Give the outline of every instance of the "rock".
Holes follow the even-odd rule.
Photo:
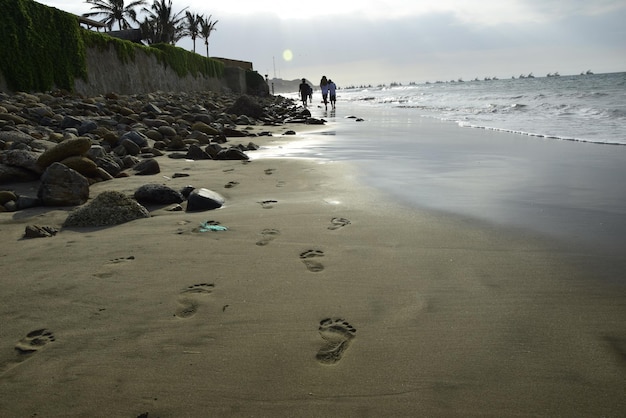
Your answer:
[[[252,117],[256,119],[260,119],[266,116],[263,107],[255,100],[251,96],[247,95],[241,95],[233,104],[233,105],[226,109],[226,113],[237,115],[244,115]]]
[[[158,163],[155,159],[151,158],[142,161],[135,165],[133,169],[136,175],[152,175],[160,173],[160,167]]]
[[[200,121],[196,121],[190,128],[194,131],[198,131],[208,135],[217,135],[221,132],[215,128],[211,126],[206,123]]]
[[[146,218],[150,217],[148,210],[133,199],[120,192],[114,191],[105,191],[100,194],[88,204],[75,209],[67,217],[63,225],[65,227],[92,227],[111,226],[120,224],[137,219]]]
[[[82,125],[83,121],[78,118],[70,115],[66,115],[63,119],[60,124],[60,128],[62,129],[73,128],[78,128]]]
[[[0,184],[6,183],[19,182],[25,182],[37,180],[39,177],[39,175],[30,170],[19,167],[12,166],[0,163]]]
[[[55,162],[47,168],[41,177],[41,183],[38,192],[38,196],[46,206],[70,206],[79,205],[85,203],[89,196],[89,182],[85,177],[74,170],[60,163]]]
[[[135,131],[129,131],[122,135],[119,139],[120,141],[126,138],[136,143],[139,147],[143,147],[148,145],[148,138],[144,135],[142,133]]]
[[[86,157],[80,156],[71,156],[61,161],[61,165],[62,164],[76,171],[86,177],[93,178],[98,177],[99,175],[98,167],[95,162],[90,159]]]
[[[137,189],[134,194],[134,198],[139,202],[145,204],[167,204],[180,203],[184,201],[183,195],[178,191],[164,185],[158,184],[146,184]]]
[[[127,154],[135,156],[139,155],[141,151],[141,147],[136,143],[130,139],[128,138],[122,138],[120,141],[120,146],[122,146],[125,150]]]
[[[115,177],[122,171],[124,167],[124,163],[117,156],[111,155],[106,155],[101,157],[96,160],[96,165],[104,170],[113,177]]]
[[[216,159],[221,160],[247,160],[250,158],[246,154],[239,149],[234,147],[232,147],[227,149],[219,151],[217,155]]]
[[[58,231],[58,229],[48,226],[44,226],[30,225],[25,227],[25,231],[24,238],[29,238],[50,237],[56,235]]]
[[[227,137],[244,137],[248,136],[248,133],[238,130],[226,127],[223,130],[223,134]]]
[[[81,136],[85,134],[93,131],[98,128],[98,127],[97,123],[91,120],[87,120],[82,122],[80,126],[78,128],[78,134]]]
[[[7,143],[16,143],[14,142],[30,144],[34,139],[33,137],[23,132],[19,131],[0,131],[0,141]]]
[[[42,168],[46,168],[55,162],[59,162],[66,158],[71,156],[82,155],[88,152],[92,144],[90,139],[86,137],[77,137],[64,140],[52,148],[45,151],[38,159],[37,163]]]
[[[43,170],[41,168],[37,163],[40,154],[35,152],[19,149],[14,149],[3,152],[1,156],[1,162],[10,166],[19,167],[32,171],[38,175],[42,174]]]
[[[185,158],[193,160],[203,160],[212,159],[212,157],[200,147],[197,145],[191,145],[185,157]]]
[[[17,200],[16,203],[16,210],[21,210],[36,207],[42,206],[42,200],[36,197],[26,196],[19,195]]]
[[[14,192],[10,191],[0,191],[0,205],[4,205],[6,203],[10,201],[17,201],[18,197],[17,196]]]
[[[176,136],[177,133],[175,129],[170,126],[165,125],[157,128],[158,132],[162,134],[165,137],[172,137]]]
[[[211,190],[203,188],[195,189],[189,194],[186,211],[190,212],[212,210],[222,207],[225,201],[221,195]]]

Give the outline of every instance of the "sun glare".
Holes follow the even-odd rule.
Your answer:
[[[293,54],[291,50],[289,49],[285,49],[283,52],[283,59],[288,62],[292,60],[293,58]]]

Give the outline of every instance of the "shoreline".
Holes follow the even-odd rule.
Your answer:
[[[227,199],[224,208],[200,213],[173,212],[164,207],[151,207],[151,217],[107,228],[62,229],[54,238],[21,239],[26,223],[61,225],[70,208],[38,208],[19,213],[0,213],[2,275],[0,359],[0,413],[9,416],[87,416],[91,415],[168,417],[185,416],[409,416],[458,417],[513,416],[617,416],[624,410],[625,312],[623,286],[597,285],[592,275],[600,269],[610,269],[599,256],[556,250],[535,237],[430,210],[407,207],[364,182],[351,163],[293,158],[253,158],[250,162],[181,160],[159,157],[162,174],[146,177],[134,176],[91,185],[92,197],[105,190],[114,189],[129,194],[142,184],[157,182],[179,188],[189,184],[218,191]],[[226,231],[198,232],[199,224],[213,220],[226,227]],[[308,132],[292,138],[268,138],[266,143],[306,139]],[[174,179],[173,172],[185,172],[190,176]]]

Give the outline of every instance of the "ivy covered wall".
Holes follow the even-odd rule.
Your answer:
[[[89,78],[86,60],[86,50],[93,48],[104,51],[114,48],[121,63],[134,62],[137,53],[152,55],[163,66],[172,69],[179,77],[194,76],[202,76],[210,78],[222,78],[224,73],[224,64],[218,60],[210,59],[171,45],[162,45],[144,46],[81,28],[76,16],[29,0],[0,0],[0,70],[9,89],[16,91],[46,91],[57,88],[73,91],[76,79],[87,82]]]
[[[9,87],[14,90],[31,91],[42,91],[49,90],[54,86],[65,89],[71,90],[75,78],[86,78],[85,49],[78,20],[75,16],[40,4],[30,0],[0,0],[0,68]]]

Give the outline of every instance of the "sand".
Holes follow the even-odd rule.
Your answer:
[[[150,177],[135,176],[92,185],[91,198],[106,189],[130,193],[143,184],[158,182],[177,188],[190,184],[218,191],[227,199],[223,209],[198,213],[168,211],[166,207],[149,207],[152,217],[109,228],[64,229],[50,238],[22,239],[26,224],[61,226],[70,208],[40,208],[0,214],[1,245],[0,416],[5,417],[460,417],[555,416],[572,417],[618,417],[626,410],[626,304],[622,285],[595,280],[608,269],[601,258],[568,252],[533,234],[399,205],[361,183],[349,164],[308,159],[255,159],[251,161],[186,161],[159,157],[162,174]],[[306,131],[297,136],[260,139],[257,144],[306,139]],[[217,222],[228,230],[198,232],[205,221]],[[189,177],[172,178],[175,172],[189,173]]]

